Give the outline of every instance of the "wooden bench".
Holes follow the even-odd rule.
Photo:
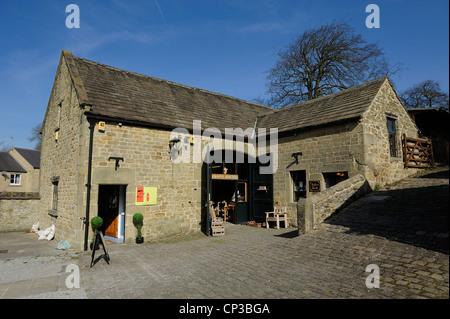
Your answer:
[[[289,227],[288,223],[287,208],[285,207],[274,207],[274,211],[270,212],[266,212],[266,228],[269,228],[269,222],[276,222],[276,229],[280,229],[280,221],[284,222],[285,229]]]

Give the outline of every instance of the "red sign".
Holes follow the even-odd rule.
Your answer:
[[[137,203],[142,203],[144,200],[144,187],[137,187],[136,200]],[[148,197],[148,194],[147,195]]]

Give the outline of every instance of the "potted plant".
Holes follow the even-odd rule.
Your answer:
[[[144,238],[141,231],[143,226],[143,220],[144,218],[142,214],[140,213],[135,213],[133,216],[133,223],[134,225],[137,229],[136,242],[137,244],[141,244],[144,242]]]
[[[98,216],[91,218],[91,226],[94,233],[90,246],[91,250],[93,250],[94,249],[93,245],[97,234],[97,232],[101,226],[102,226],[103,222],[102,218]],[[95,250],[98,250],[99,248],[99,244],[97,243],[95,247]]]

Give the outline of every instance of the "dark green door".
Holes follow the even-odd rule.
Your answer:
[[[257,222],[265,222],[265,212],[273,211],[273,174],[260,174],[260,166],[265,166],[258,161],[254,164],[251,164],[250,175],[250,191],[251,213],[251,219]]]
[[[235,207],[236,214],[235,219],[236,217],[235,223],[238,224],[246,224],[248,220],[248,186],[248,182],[246,181],[237,181],[239,182],[236,182],[235,190],[236,188],[235,194],[237,194],[238,195],[236,200]]]

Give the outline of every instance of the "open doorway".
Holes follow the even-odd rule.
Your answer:
[[[247,224],[248,221],[265,222],[265,212],[269,211],[273,211],[273,174],[260,174],[260,168],[269,165],[260,163],[259,158],[250,160],[246,154],[239,154],[245,160],[240,162],[225,163],[224,161],[218,163],[213,161],[208,164],[204,162],[203,169],[203,186],[206,191],[202,197],[205,202],[202,229],[205,233],[209,234],[210,230],[209,225],[209,210],[211,203],[220,217],[225,217],[226,221],[236,224]],[[237,158],[237,152],[233,152],[234,158]]]
[[[125,199],[126,185],[99,185],[98,206],[98,214],[103,220],[103,224],[101,230],[105,236],[105,240],[108,240],[119,243],[124,243],[125,221]]]

